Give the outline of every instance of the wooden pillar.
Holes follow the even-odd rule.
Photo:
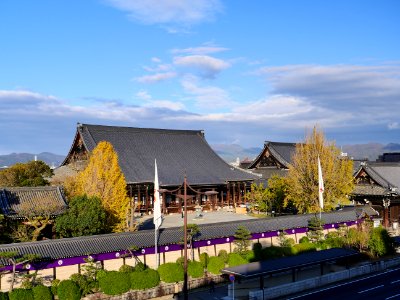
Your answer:
[[[178,212],[181,213],[182,213],[182,201],[181,192],[179,189],[178,194],[178,198],[177,196],[178,202]]]
[[[168,213],[166,211],[166,194],[164,191],[162,194],[162,210],[163,214],[164,214]]]
[[[149,189],[147,184],[146,187],[146,202],[145,206],[146,212],[148,212],[150,199],[149,196]]]
[[[141,198],[141,190],[140,185],[137,185],[137,198],[139,210],[140,213],[140,207],[142,203],[141,204],[142,199]]]
[[[236,197],[236,195],[235,182],[232,186],[233,194],[232,201],[233,199],[232,203],[233,201],[233,207],[235,208],[237,204]]]
[[[243,203],[242,202],[241,187],[242,185],[239,181],[238,186],[238,199],[239,205]]]
[[[226,201],[228,206],[230,205],[230,184],[228,181],[227,186],[227,195],[226,199],[227,197]]]

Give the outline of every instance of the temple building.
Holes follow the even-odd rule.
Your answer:
[[[296,145],[295,143],[290,143],[276,142],[266,141],[263,149],[257,157],[248,167],[248,169],[257,174],[261,174],[263,179],[267,180],[273,175],[286,176],[290,163],[291,163],[293,154],[295,153]]]
[[[386,227],[390,226],[397,227],[400,217],[400,163],[363,162],[354,176],[356,185],[351,197],[355,202],[362,204],[370,204],[374,209],[378,211],[383,221],[383,225]]]
[[[158,129],[106,126],[82,124],[78,123],[75,137],[70,150],[61,167],[76,170],[83,169],[91,151],[102,141],[110,142],[119,156],[119,164],[127,182],[127,193],[135,201],[137,209],[141,212],[150,212],[152,208],[154,182],[155,159],[157,161],[160,190],[163,200],[162,207],[163,213],[182,212],[183,190],[182,184],[186,175],[188,185],[187,192],[190,197],[187,204],[189,210],[199,206],[206,210],[218,209],[226,206],[235,207],[244,204],[244,193],[258,176],[231,166],[224,161],[212,150],[205,138],[203,131]]]

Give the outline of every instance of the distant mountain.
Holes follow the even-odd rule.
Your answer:
[[[400,144],[396,143],[390,143],[386,145],[381,144],[377,143],[367,143],[369,144],[364,144],[346,145],[342,146],[342,152],[347,153],[349,157],[353,157],[355,159],[363,159],[367,158],[370,161],[375,161],[378,157],[384,153],[393,152],[400,152]]]
[[[247,148],[243,148],[242,146],[235,144],[212,144],[214,145],[210,145],[215,152],[224,159],[227,163],[235,162],[238,157],[241,161],[242,160],[246,158],[252,160],[258,156],[262,149],[262,148],[255,147]]]
[[[47,152],[44,152],[39,154],[21,153],[13,153],[5,155],[0,155],[0,168],[6,166],[11,166],[17,163],[23,163],[34,160],[36,155],[38,161],[39,160],[43,161],[51,167],[53,166],[55,167],[60,165],[63,161],[65,157],[66,156],[60,155],[59,155]]]

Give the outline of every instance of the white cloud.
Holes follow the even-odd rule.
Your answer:
[[[196,106],[203,109],[207,109],[207,111],[216,110],[222,108],[227,108],[231,107],[233,103],[230,99],[228,92],[221,88],[214,86],[200,86],[195,77],[190,76],[186,76],[181,82],[182,86],[184,90],[195,102]]]
[[[203,22],[213,20],[216,14],[222,11],[222,6],[219,0],[148,0],[104,0],[114,7],[121,10],[126,11],[131,18],[145,24],[174,24],[186,26],[189,26]]]
[[[389,124],[388,123],[388,128],[389,130],[393,130],[400,129],[400,124],[397,122],[393,122]]]
[[[167,72],[165,73],[158,73],[150,75],[146,75],[139,77],[135,78],[136,81],[142,83],[154,83],[170,79],[175,77],[178,75],[174,72]]]
[[[190,68],[197,70],[200,76],[208,78],[213,78],[221,71],[230,67],[230,64],[220,59],[205,55],[190,55],[188,56],[179,56],[174,58],[174,64],[178,66]]]
[[[204,45],[206,46],[192,47],[180,49],[174,49],[170,52],[173,54],[185,54],[198,55],[202,55],[214,53],[223,52],[229,50],[228,48],[221,47],[209,45],[210,46]]]

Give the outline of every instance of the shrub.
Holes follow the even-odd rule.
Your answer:
[[[220,274],[221,268],[222,270],[225,266],[225,263],[222,257],[218,256],[216,257],[214,256],[209,258],[209,262],[207,268],[208,271],[213,274]]]
[[[201,262],[193,261],[188,263],[188,274],[193,278],[199,278],[203,276],[204,274],[204,268],[202,263]]]
[[[78,300],[81,298],[81,294],[79,286],[73,281],[71,280],[64,280],[59,283],[57,290],[57,293],[59,300]]]
[[[175,263],[166,263],[159,266],[158,271],[161,280],[167,283],[172,283],[176,282],[183,281],[184,277],[184,271],[182,265]]]
[[[232,267],[244,264],[248,263],[247,262],[239,253],[230,253],[228,256],[228,263],[229,267]]]
[[[99,269],[101,270],[98,270],[96,279],[99,280],[101,279],[99,278],[103,278],[107,273],[107,271],[103,269]]]
[[[73,274],[72,274],[69,279],[75,282],[79,287],[81,291],[81,295],[86,295],[92,292],[92,287],[94,287],[94,282],[90,280],[89,279],[87,276],[77,273]]]
[[[0,300],[9,300],[8,293],[6,292],[2,293],[4,292],[0,292]]]
[[[127,273],[122,273],[115,271],[108,271],[103,277],[99,279],[99,286],[100,288],[105,294],[110,295],[118,295],[122,294],[126,292],[130,289],[131,284],[130,281],[130,277],[125,274]]]
[[[283,256],[292,256],[296,254],[297,252],[295,248],[290,246],[291,247],[281,247],[281,251]]]
[[[143,271],[147,269],[147,267],[144,263],[140,262],[136,264],[134,268],[134,271],[139,272]]]
[[[252,262],[256,261],[255,256],[255,255],[254,251],[248,250],[241,254],[241,255],[246,261],[247,262]]]
[[[294,249],[297,254],[308,252],[316,251],[316,245],[312,243],[304,243],[297,244],[293,246]]]
[[[51,286],[51,291],[53,295],[57,295],[57,290],[60,283],[60,280],[58,279],[54,279],[53,281],[52,279]]]
[[[10,293],[9,291],[9,299],[12,300],[34,300],[34,296],[32,290],[25,289],[19,288],[15,288],[17,289],[13,289]]]
[[[53,296],[49,288],[43,285],[39,285],[34,287],[33,286],[32,292],[33,290],[34,300],[52,300],[53,298]]]
[[[341,236],[339,232],[335,231],[333,232],[329,232],[326,236],[324,241],[322,242],[329,248],[341,248],[345,245],[345,241],[343,237]]]
[[[223,261],[225,263],[229,262],[228,261],[228,254],[226,250],[220,250],[218,253],[218,257],[220,257]]]
[[[262,244],[257,242],[253,244],[253,249],[254,257],[252,261],[258,261],[262,260]]]
[[[270,246],[270,247],[263,248],[262,253],[263,260],[264,259],[269,259],[282,257],[284,255],[283,251],[281,247],[274,246]]]
[[[302,236],[304,237],[300,238],[299,243],[309,243],[310,241],[308,237],[306,236]]]
[[[201,263],[202,263],[203,267],[203,268],[207,268],[207,266],[209,262],[209,257],[208,253],[204,253],[206,252],[202,253],[201,253],[199,258]]]
[[[180,266],[184,266],[184,256],[180,256],[182,257],[177,258],[176,263],[182,265]],[[187,259],[188,263],[190,262],[190,259]]]
[[[138,290],[143,290],[147,289],[152,288],[158,285],[160,281],[160,277],[158,272],[155,270],[149,268],[141,272],[134,272],[130,273],[130,279],[131,289]]]
[[[135,267],[128,265],[123,265],[119,268],[119,272],[124,273],[130,273],[135,271]]]
[[[379,227],[377,228],[373,228],[368,245],[369,251],[371,255],[377,257],[392,253],[394,252],[393,240],[390,236],[386,229],[382,228],[383,227]]]

